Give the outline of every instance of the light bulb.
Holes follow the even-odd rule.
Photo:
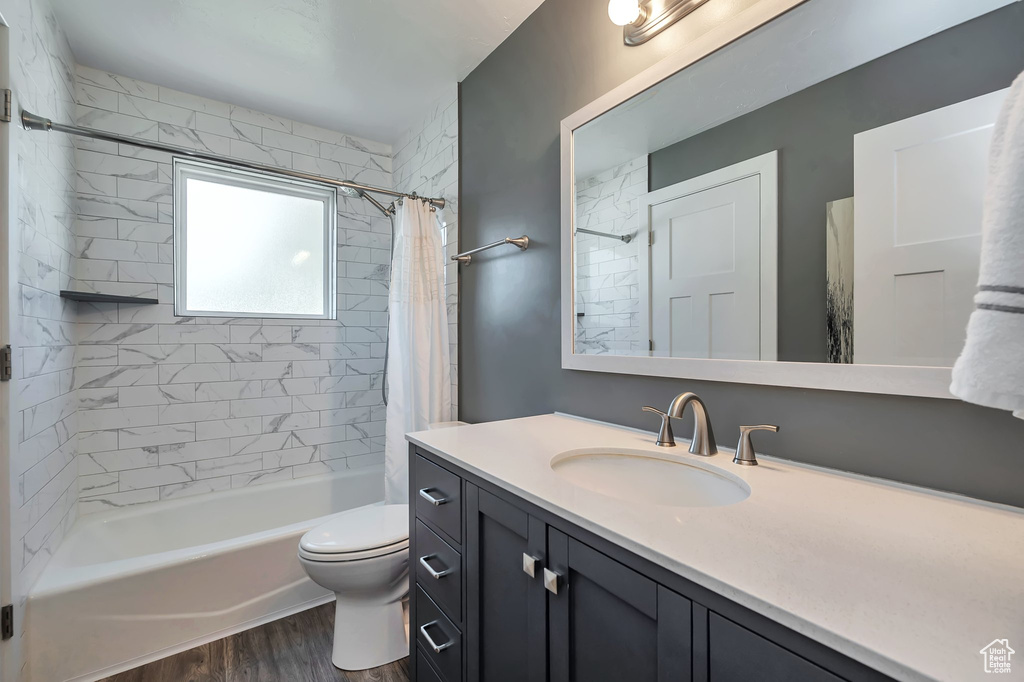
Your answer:
[[[608,6],[608,11],[609,17],[613,23],[620,26],[624,26],[635,22],[641,16],[641,7],[638,0],[610,0]]]

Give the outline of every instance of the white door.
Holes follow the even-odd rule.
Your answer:
[[[922,114],[854,136],[855,164],[854,299],[854,357],[856,363],[938,366],[951,366],[962,348],[978,276],[980,253],[982,208],[988,153],[994,123],[1007,92],[1003,90]]]
[[[641,300],[641,307],[648,311],[653,356],[754,360],[776,360],[777,340],[776,282],[777,274],[777,156],[774,152],[648,194],[641,200],[641,239],[645,231],[649,232],[648,274],[641,266],[641,294],[649,281],[649,301]]]

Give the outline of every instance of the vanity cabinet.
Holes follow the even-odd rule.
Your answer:
[[[551,682],[584,682],[594,680],[632,680],[636,682],[682,682],[691,680],[690,624],[692,607],[689,600],[554,528],[548,528],[549,568],[557,578],[549,598],[548,634]]]
[[[410,453],[411,535],[412,584],[410,589],[411,679],[415,682],[748,682],[887,680],[885,676],[742,607],[461,469],[413,445]]]

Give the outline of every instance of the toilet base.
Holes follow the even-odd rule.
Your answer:
[[[333,665],[342,670],[357,671],[386,665],[409,655],[409,641],[404,617],[403,600],[385,604],[369,604],[365,602],[345,600],[343,595],[336,595],[335,625],[332,658]]]

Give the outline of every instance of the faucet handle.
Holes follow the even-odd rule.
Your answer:
[[[670,421],[672,417],[667,413],[650,406],[643,406],[641,410],[654,413],[661,417],[662,421],[656,444],[663,447],[671,447],[675,446],[674,436],[672,430]]]
[[[733,462],[737,464],[749,466],[754,466],[758,464],[751,439],[751,432],[761,430],[777,432],[781,429],[776,425],[754,425],[752,426],[740,426],[740,439],[738,444]]]

